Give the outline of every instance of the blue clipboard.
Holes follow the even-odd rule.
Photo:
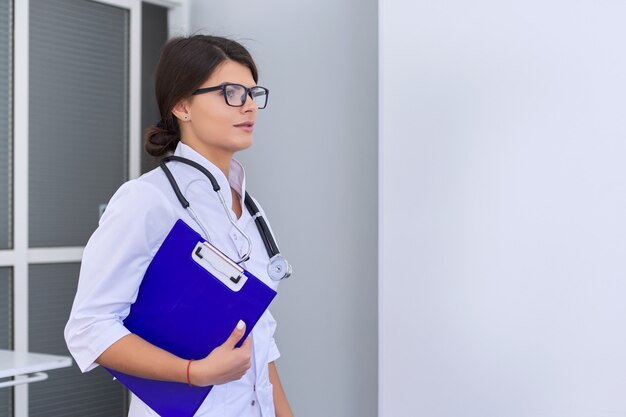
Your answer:
[[[203,359],[214,349],[226,341],[240,319],[246,323],[245,335],[237,346],[241,345],[276,295],[275,291],[253,275],[239,266],[205,241],[200,235],[182,220],[178,220],[170,231],[148,267],[141,283],[136,301],[132,304],[124,325],[131,331],[151,343],[184,359]],[[139,398],[162,417],[193,417],[213,387],[191,387],[183,383],[161,381],[142,378],[105,368]]]

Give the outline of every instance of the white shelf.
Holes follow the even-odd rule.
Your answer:
[[[46,379],[47,375],[43,372],[72,366],[73,361],[70,357],[66,356],[53,355],[34,353],[17,352],[0,349],[0,378],[8,378],[20,376],[27,376],[31,375],[29,378],[14,382],[19,384],[40,381]],[[0,387],[9,386],[2,383]]]

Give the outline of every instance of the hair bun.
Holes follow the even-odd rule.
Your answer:
[[[156,127],[165,130],[171,130],[167,125],[165,121],[162,118],[156,125]]]
[[[155,157],[162,157],[174,151],[180,139],[180,133],[176,130],[169,128],[164,121],[160,121],[157,125],[146,130],[144,137],[144,147],[147,153]]]

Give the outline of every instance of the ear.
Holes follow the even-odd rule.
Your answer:
[[[191,116],[188,109],[188,104],[187,100],[182,100],[176,104],[173,108],[172,110],[172,114],[181,122],[189,121],[191,118]]]

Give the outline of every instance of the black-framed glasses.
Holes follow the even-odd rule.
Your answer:
[[[249,95],[257,105],[258,109],[264,109],[267,104],[269,92],[267,88],[259,86],[255,86],[248,88],[240,84],[232,83],[229,83],[218,86],[197,89],[191,95],[196,95],[214,91],[221,90],[227,105],[235,107],[240,107],[244,105]]]

